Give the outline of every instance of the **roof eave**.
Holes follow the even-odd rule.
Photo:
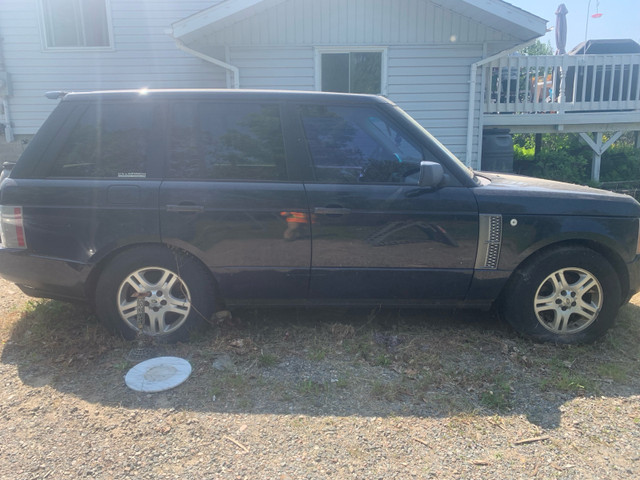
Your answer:
[[[547,20],[543,19],[501,0],[432,0],[437,4],[468,17],[473,18],[494,28],[503,31],[524,42],[545,35]],[[221,27],[232,21],[236,21],[250,16],[262,10],[282,2],[286,0],[226,0],[213,6],[172,24],[172,37],[188,41],[197,37],[199,31],[215,24]]]

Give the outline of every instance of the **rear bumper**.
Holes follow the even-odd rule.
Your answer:
[[[28,295],[40,297],[83,301],[87,300],[85,285],[89,270],[89,265],[70,262],[65,260],[38,256],[29,253],[24,250],[4,248],[0,247],[0,276],[16,284]]]

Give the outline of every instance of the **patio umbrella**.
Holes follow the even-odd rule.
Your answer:
[[[556,51],[556,55],[561,55],[566,54],[567,28],[567,23],[566,16],[568,11],[564,3],[563,3],[558,6],[556,13],[556,18],[555,37],[557,50]]]

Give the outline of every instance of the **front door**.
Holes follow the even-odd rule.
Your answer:
[[[312,218],[312,255],[311,298],[332,298],[343,300],[389,303],[416,303],[438,300],[445,302],[461,300],[466,295],[473,272],[478,232],[478,217],[475,198],[466,186],[450,186],[431,190],[418,188],[419,161],[433,159],[429,153],[383,112],[371,107],[311,105],[301,107],[301,117],[316,180],[305,184]]]

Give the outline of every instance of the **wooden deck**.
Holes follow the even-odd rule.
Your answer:
[[[561,132],[595,132],[640,130],[640,54],[622,54],[588,55],[537,56],[508,56],[484,65],[481,83],[483,108],[482,123],[484,127],[508,127],[513,132],[546,133]]]

